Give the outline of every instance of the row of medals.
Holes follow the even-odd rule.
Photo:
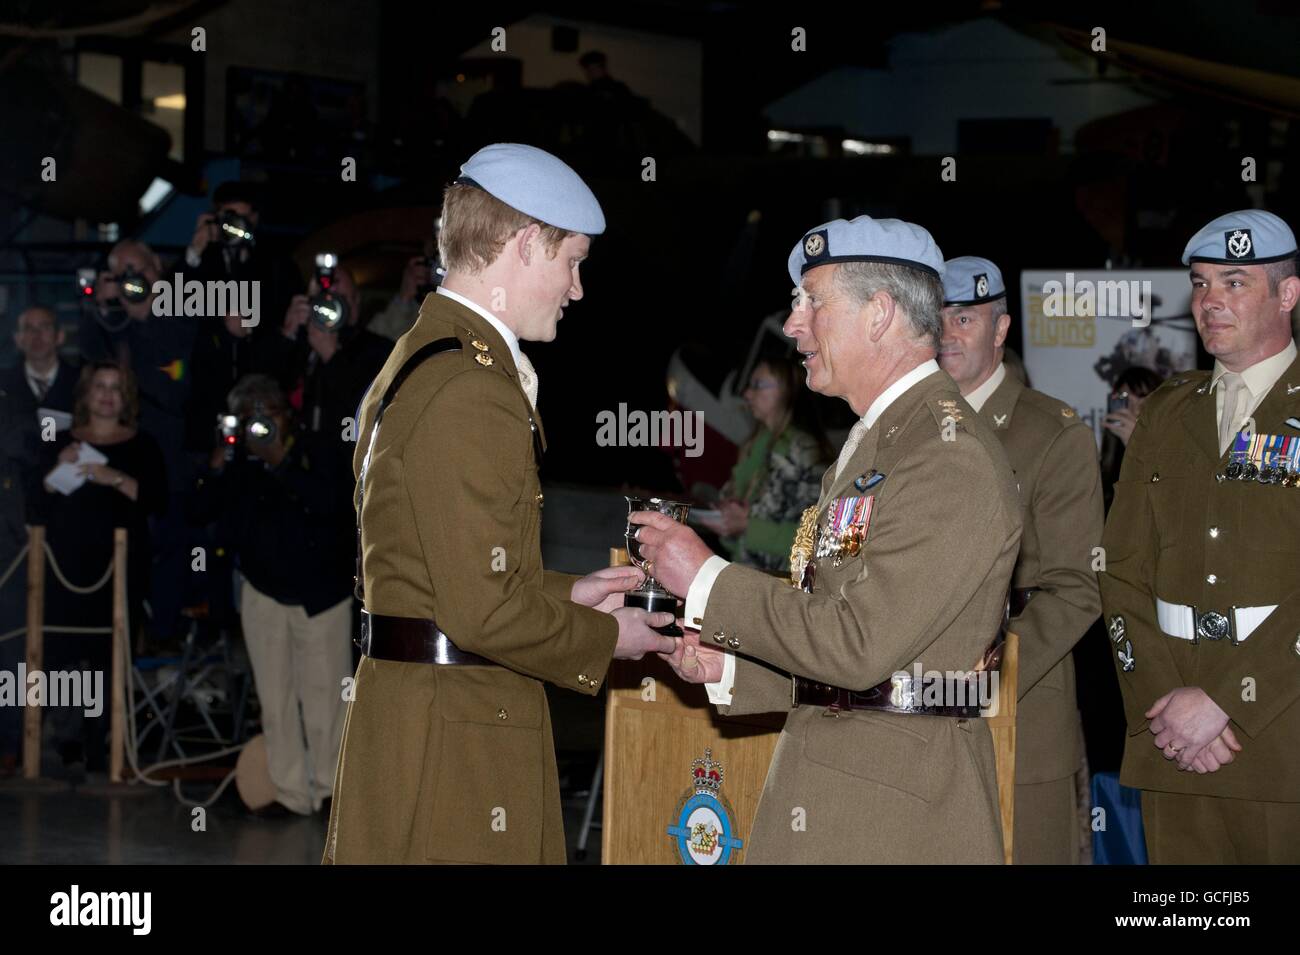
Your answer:
[[[1241,460],[1233,460],[1217,478],[1221,480],[1255,481],[1264,485],[1275,484],[1282,487],[1300,487],[1300,470],[1289,470],[1283,465],[1267,464],[1261,467],[1252,462]]]
[[[823,541],[824,553],[820,556],[827,556],[832,558],[832,567],[839,568],[846,557],[852,557],[857,555],[861,549],[863,528],[857,524],[851,525],[838,535],[832,534],[828,525],[825,535],[828,539]]]

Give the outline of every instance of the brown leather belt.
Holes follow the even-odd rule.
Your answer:
[[[372,658],[398,662],[422,663],[438,665],[497,665],[485,658],[459,649],[432,619],[399,617],[378,615],[362,610],[361,615],[361,637],[358,644],[363,654]]]
[[[1022,614],[1033,596],[1043,588],[1037,587],[1013,588],[1009,593],[1009,613],[1011,617],[1016,617]]]
[[[842,710],[873,710],[912,715],[922,715],[964,718],[979,718],[982,714],[979,699],[979,686],[974,675],[967,681],[943,680],[943,700],[967,700],[967,704],[924,704],[924,687],[914,686],[911,674],[897,675],[865,691],[853,691],[821,683],[800,676],[792,676],[792,702],[794,706],[808,705],[828,708],[833,716]],[[998,673],[1003,644],[1000,637],[985,653],[982,673]],[[995,697],[989,700],[990,705],[997,702]]]

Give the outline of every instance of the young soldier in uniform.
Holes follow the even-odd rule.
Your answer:
[[[1075,777],[1079,766],[1081,733],[1071,650],[1100,613],[1100,598],[1093,562],[1093,548],[1100,545],[1103,513],[1097,446],[1092,432],[1068,405],[1023,385],[1007,372],[1002,360],[1010,320],[1002,275],[996,265],[985,258],[966,256],[947,260],[944,273],[944,334],[937,357],[942,368],[954,378],[968,404],[991,426],[1005,450],[1019,489],[1024,527],[1013,583],[1010,627],[1020,638],[1013,857],[1016,864],[1074,864],[1079,861],[1080,831]]]
[[[1213,370],[1180,373],[1146,399],[1125,457],[1103,539],[1107,565],[1100,578],[1105,616],[1114,647],[1129,731],[1120,781],[1142,790],[1142,812],[1149,858],[1152,863],[1300,863],[1300,703],[1300,572],[1300,370],[1289,318],[1300,297],[1295,235],[1285,222],[1270,213],[1247,209],[1214,219],[1189,241],[1181,261],[1190,265],[1193,317],[1207,352],[1216,358]]]
[[[943,259],[927,230],[903,221],[863,217],[826,223],[807,232],[790,254],[789,271],[801,297],[784,328],[803,355],[810,389],[845,399],[861,418],[823,482],[820,501],[806,513],[792,553],[792,578],[801,588],[712,555],[691,529],[648,511],[631,515],[655,576],[674,592],[687,594],[686,622],[697,627],[667,659],[683,679],[707,683],[710,697],[726,713],[789,711],[761,797],[746,856],[751,863],[852,863],[1001,862],[1003,850],[992,739],[978,706],[962,706],[925,694],[913,671],[965,672],[978,664],[998,635],[1022,528],[1014,480],[998,440],[934,360],[941,333]]]
[[[640,581],[640,571],[608,568],[581,579],[543,570],[540,549],[541,494],[536,462],[546,443],[536,408],[537,377],[518,340],[551,341],[567,304],[583,297],[578,268],[605,219],[593,194],[573,170],[552,155],[530,146],[497,143],[474,154],[445,193],[440,244],[448,275],[394,350],[362,403],[354,466],[358,476],[359,572],[364,581],[363,650],[344,732],[324,862],[434,862],[564,863],[565,854],[557,771],[543,681],[595,695],[611,660],[672,648],[674,642],[649,628],[671,623],[671,615],[622,607],[623,592]]]

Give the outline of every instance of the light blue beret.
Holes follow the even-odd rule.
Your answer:
[[[978,305],[1004,297],[1007,292],[1001,272],[993,262],[985,258],[973,256],[960,256],[946,261],[943,275],[944,305]]]
[[[1266,211],[1249,209],[1229,213],[1215,218],[1194,235],[1185,248],[1182,258],[1182,263],[1203,262],[1219,264],[1268,264],[1296,256],[1297,246],[1294,234],[1289,226],[1279,217]]]
[[[916,268],[941,278],[943,270],[943,257],[929,232],[920,226],[897,219],[876,219],[863,215],[850,220],[839,219],[820,225],[809,231],[795,245],[788,259],[788,271],[793,282],[799,286],[803,273],[822,265],[846,262],[866,261],[888,263]]]
[[[554,155],[533,146],[499,142],[480,149],[461,168],[457,183],[465,183],[482,189],[512,208],[552,226],[571,232],[593,235],[602,234],[606,224],[603,212],[594,194],[574,170]]]

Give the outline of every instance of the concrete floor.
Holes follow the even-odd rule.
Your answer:
[[[320,863],[327,821],[325,816],[260,819],[249,815],[231,785],[206,813],[206,831],[192,831],[192,810],[178,802],[169,787],[139,793],[138,787],[124,787],[130,795],[101,795],[104,779],[91,774],[84,788],[67,786],[54,792],[25,792],[22,784],[0,780],[0,865],[45,864],[79,865],[100,864],[238,864],[313,865]],[[574,862],[574,850],[585,804],[584,794],[565,786],[564,812],[570,862]],[[573,767],[570,778],[585,789],[594,764],[586,758],[565,762]],[[185,795],[194,800],[205,798],[214,790],[210,783],[186,782]],[[586,865],[600,862],[600,831],[596,828],[591,835]]]

